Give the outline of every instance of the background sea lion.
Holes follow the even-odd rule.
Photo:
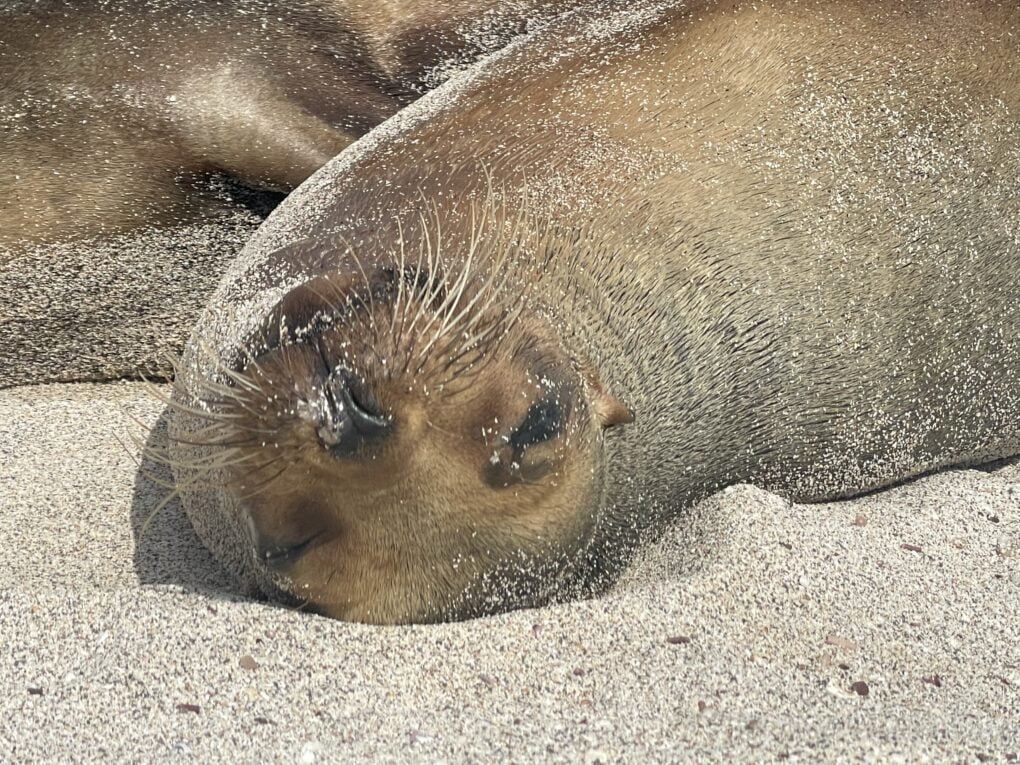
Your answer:
[[[443,79],[443,70],[475,59],[554,11],[570,6],[569,0],[463,0],[454,3],[414,0],[369,3],[362,0],[239,0],[235,2],[135,0],[88,4],[67,0],[6,5],[0,49],[0,123],[5,133],[5,171],[0,189],[0,246],[66,239],[186,219],[214,204],[188,182],[218,171],[256,188],[288,192],[357,138]]]
[[[572,4],[575,0],[286,0],[213,1],[123,0],[100,3],[46,0],[9,3],[0,11],[0,132],[4,137],[4,172],[0,174],[0,322],[7,339],[0,350],[0,386],[57,379],[107,378],[144,371],[155,375],[167,370],[163,354],[181,343],[225,265],[281,196],[357,138],[462,66]]]
[[[955,0],[699,0],[621,4],[615,13],[580,10],[487,61],[468,82],[445,87],[311,179],[258,234],[226,277],[189,345],[177,390],[170,453],[187,511],[207,545],[240,575],[334,617],[375,622],[426,621],[470,616],[600,589],[641,538],[706,494],[734,482],[753,482],[802,502],[846,497],[938,468],[1004,457],[1020,449],[1020,270],[1018,266],[1020,81],[1020,12],[1014,4]]]

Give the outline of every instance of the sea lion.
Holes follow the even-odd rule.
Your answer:
[[[0,177],[0,250],[31,242],[48,242],[187,220],[223,202],[196,187],[196,181],[217,171],[260,189],[288,192],[354,140],[440,81],[451,64],[469,62],[544,18],[570,5],[570,0],[392,0],[385,2],[362,0],[238,0],[226,3],[213,0],[118,0],[101,3],[48,0],[7,4],[0,14],[0,130],[5,134],[5,171]]]
[[[238,575],[330,617],[380,623],[457,619],[601,591],[640,541],[710,492],[747,481],[802,502],[847,497],[946,466],[977,463],[1020,452],[1020,193],[1020,48],[1020,8],[988,0],[675,0],[576,10],[491,58],[468,79],[440,89],[310,179],[258,233],[226,277],[189,344],[175,389],[169,453],[186,509],[202,539]]]
[[[243,243],[284,194],[351,142],[458,69],[574,4],[577,0],[278,0],[113,0],[101,3],[46,0],[6,3],[0,11],[0,133],[3,137],[4,172],[0,173],[0,375],[0,388],[19,384],[169,374],[168,355],[179,352],[205,301]]]

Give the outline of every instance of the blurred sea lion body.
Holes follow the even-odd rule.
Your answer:
[[[223,173],[253,187],[289,192],[343,148],[436,83],[436,69],[449,61],[469,61],[524,29],[529,19],[548,15],[569,2],[470,0],[455,3],[355,0],[274,2],[262,0],[168,2],[164,0],[116,0],[100,3],[48,0],[5,7],[0,42],[0,127],[4,135],[5,172],[0,190],[0,248],[185,220],[215,202],[191,183],[211,172]]]
[[[281,197],[354,140],[460,68],[567,7],[577,0],[237,0],[229,3],[212,0],[43,0],[8,3],[0,10],[0,258],[0,329],[8,340],[0,346],[0,388],[18,384],[170,374],[167,356],[179,351],[200,310],[232,257]]]

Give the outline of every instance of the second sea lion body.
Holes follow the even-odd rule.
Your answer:
[[[443,4],[429,1],[293,0],[289,2],[189,0],[185,3],[145,0],[87,3],[74,0],[46,0],[36,3],[14,3],[2,9],[0,41],[0,124],[4,133],[5,174],[0,181],[0,249],[188,220],[215,202],[189,182],[213,171],[255,187],[288,192],[357,138],[437,83],[445,63],[469,62],[570,2],[471,0]]]
[[[289,0],[285,1],[45,0],[7,3],[0,11],[0,137],[4,166],[0,178],[0,316],[0,388],[18,384],[170,374],[167,355],[178,352],[199,312],[232,257],[279,198],[360,136],[457,70],[572,4],[573,0]]]

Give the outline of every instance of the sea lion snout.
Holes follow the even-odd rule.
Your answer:
[[[601,490],[602,431],[608,424],[600,402],[608,397],[542,315],[521,316],[514,310],[520,295],[492,291],[492,280],[434,267],[373,265],[316,276],[286,293],[248,346],[247,363],[229,374],[231,385],[212,388],[229,452],[225,486],[249,526],[252,557],[272,592],[283,591],[321,614],[370,622],[428,621],[464,617],[542,601],[549,578],[569,577],[587,542]]]

